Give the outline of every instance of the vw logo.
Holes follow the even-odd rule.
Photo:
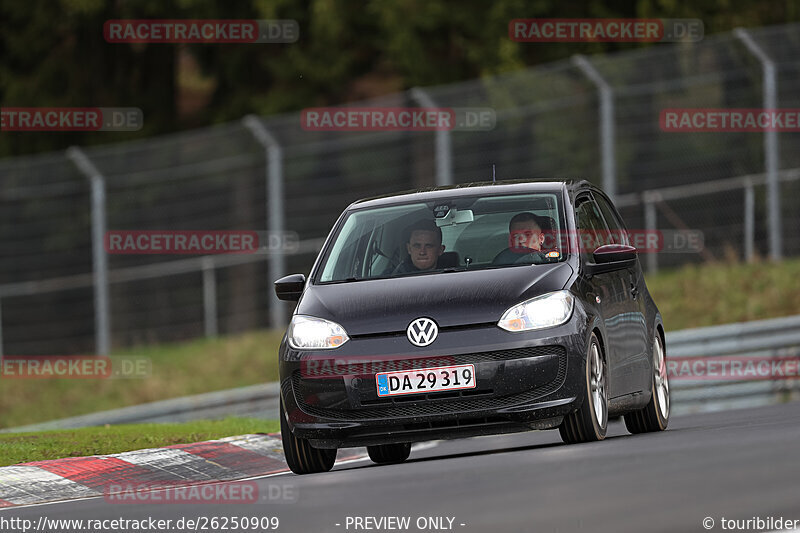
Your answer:
[[[418,318],[411,322],[407,329],[407,336],[410,342],[415,345],[421,347],[429,345],[434,342],[438,335],[438,326],[432,319],[426,318]]]

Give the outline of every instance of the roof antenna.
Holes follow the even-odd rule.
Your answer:
[[[495,164],[493,164],[492,167],[492,180],[493,184],[496,183],[495,168]]]

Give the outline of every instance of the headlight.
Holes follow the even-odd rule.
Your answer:
[[[557,291],[528,300],[509,308],[498,322],[498,326],[508,331],[514,332],[535,330],[558,326],[568,321],[572,314],[574,303],[574,296],[567,291]]]
[[[343,327],[334,322],[319,318],[301,315],[294,315],[287,330],[287,337],[290,346],[295,349],[317,349],[321,350],[338,348],[350,339]]]

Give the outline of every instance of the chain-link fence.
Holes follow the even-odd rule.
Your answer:
[[[5,354],[90,353],[116,347],[230,333],[278,324],[289,310],[274,298],[271,281],[284,273],[307,272],[322,241],[342,209],[357,198],[446,183],[463,183],[490,179],[495,164],[498,179],[541,177],[584,177],[612,190],[629,228],[698,229],[706,236],[703,254],[649,254],[645,261],[649,270],[705,260],[745,259],[774,253],[769,188],[775,185],[781,205],[778,215],[780,254],[800,254],[800,138],[797,133],[779,133],[771,147],[761,132],[675,133],[661,130],[658,114],[665,108],[762,108],[771,86],[764,58],[774,66],[776,108],[800,108],[800,25],[785,25],[711,37],[699,43],[661,45],[631,52],[569,60],[495,77],[401,93],[356,104],[360,107],[390,106],[489,107],[496,111],[496,127],[491,131],[407,132],[313,132],[302,129],[299,113],[248,120],[146,140],[82,150],[90,167],[78,167],[75,152],[0,160],[0,244],[0,346]],[[91,238],[98,227],[111,230],[282,230],[298,233],[301,249],[289,255],[185,257],[150,255],[107,255]],[[779,172],[768,172],[768,150],[777,149]],[[762,54],[755,54],[744,38],[751,38]]]

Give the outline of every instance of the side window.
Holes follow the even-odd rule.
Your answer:
[[[598,247],[605,243],[604,237],[608,232],[599,209],[595,203],[589,196],[582,196],[576,202],[576,214],[578,229],[578,236],[581,256],[586,256],[591,253]]]
[[[605,197],[596,194],[594,197],[602,213],[606,223],[610,231],[606,243],[623,244],[628,245],[629,243],[627,232],[619,216],[611,204]]]

